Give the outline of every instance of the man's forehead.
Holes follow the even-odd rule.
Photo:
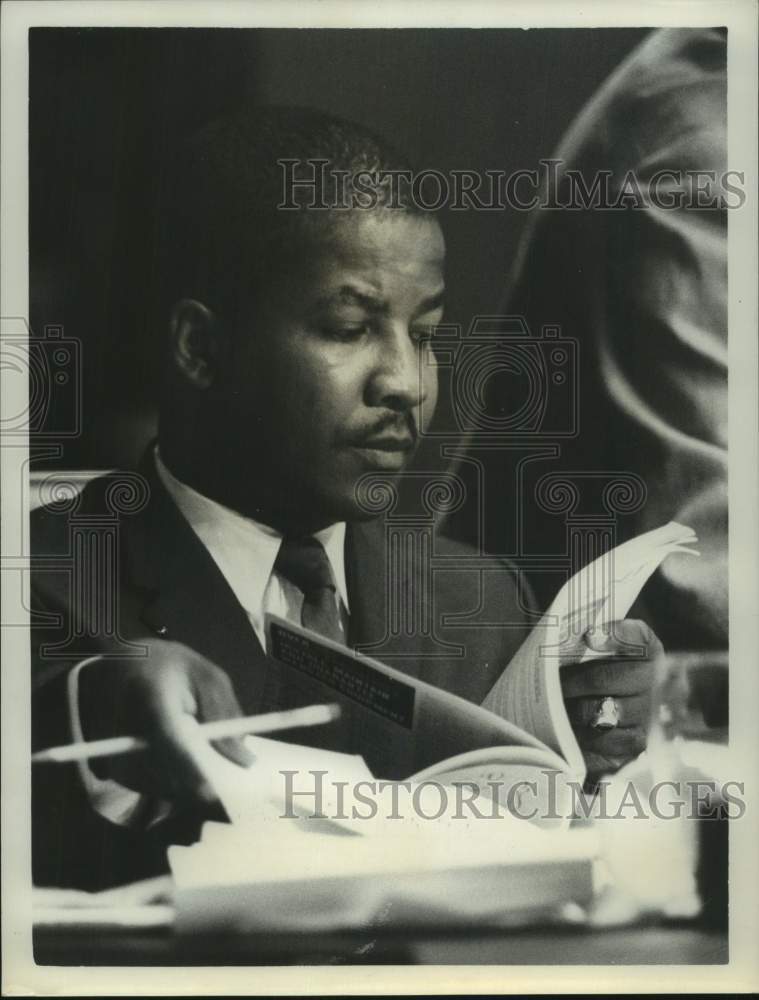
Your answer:
[[[382,212],[353,212],[315,228],[306,244],[305,273],[332,284],[332,293],[347,296],[379,292],[385,283],[396,279],[424,284],[441,284],[445,247],[442,231],[434,218],[387,210]]]
[[[355,306],[370,312],[381,312],[386,310],[388,306],[388,300],[381,285],[374,287],[357,283],[349,283],[333,288],[317,297],[316,304],[321,307],[340,306]],[[444,288],[441,283],[432,293],[428,295],[428,289],[423,289],[424,295],[419,304],[422,311],[432,311],[442,306],[444,298]]]
[[[418,214],[388,208],[369,211],[354,210],[342,213],[333,211],[309,219],[308,242],[323,253],[338,258],[353,258],[358,254],[364,259],[381,261],[386,258],[394,259],[399,254],[418,260],[442,263],[445,255],[445,243],[441,228],[434,216]]]

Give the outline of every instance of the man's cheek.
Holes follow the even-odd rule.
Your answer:
[[[438,381],[436,368],[428,367],[420,372],[420,386],[422,390],[422,401],[418,411],[419,429],[422,434],[428,433],[437,407],[438,399]]]

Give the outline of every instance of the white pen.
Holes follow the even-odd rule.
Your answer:
[[[327,724],[339,718],[341,710],[338,704],[325,704],[246,717],[225,719],[204,723],[199,726],[201,733],[210,741],[235,736],[261,734],[289,729]],[[88,741],[48,748],[32,754],[32,763],[67,763],[134,752],[146,749],[149,743],[140,737],[122,736],[95,741]]]

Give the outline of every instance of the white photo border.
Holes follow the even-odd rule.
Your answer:
[[[3,991],[5,995],[222,995],[566,993],[741,992],[759,989],[759,828],[757,817],[759,671],[756,666],[759,635],[757,568],[759,561],[759,451],[757,391],[757,22],[754,0],[672,0],[624,2],[549,0],[483,2],[396,0],[382,4],[339,0],[260,0],[256,3],[167,0],[112,2],[43,2],[7,0],[2,8],[2,195],[1,318],[28,316],[28,29],[35,26],[173,27],[634,27],[724,25],[728,26],[728,164],[745,172],[746,203],[729,214],[729,380],[730,638],[731,660],[747,667],[731,671],[731,742],[745,767],[747,813],[731,830],[730,962],[719,966],[474,966],[258,968],[168,968],[57,968],[35,966],[31,950],[29,713],[19,709],[30,704],[28,631],[18,627],[3,633],[2,736],[2,793]],[[19,483],[28,456],[25,446],[2,447],[3,552],[16,550],[18,528],[29,531]],[[3,393],[3,415],[20,412],[26,400]],[[9,586],[3,592],[3,606],[19,601]],[[24,609],[12,607],[14,622]]]

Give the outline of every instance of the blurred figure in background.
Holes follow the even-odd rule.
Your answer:
[[[545,324],[559,325],[564,336],[577,338],[580,346],[579,438],[562,444],[560,459],[540,463],[542,471],[621,470],[637,473],[648,486],[644,507],[619,523],[619,541],[674,519],[694,528],[700,539],[701,560],[671,559],[659,570],[646,593],[646,616],[667,646],[727,646],[727,205],[740,203],[735,191],[723,186],[726,164],[726,33],[720,29],[655,30],[613,73],[571,126],[557,150],[556,202],[565,204],[578,173],[589,191],[599,174],[614,208],[540,208],[532,211],[501,312],[524,315],[534,334]],[[515,477],[500,455],[484,473],[488,507],[507,511]],[[530,492],[524,494],[526,547],[549,544],[551,529]],[[536,574],[532,582],[544,607],[557,588]],[[503,549],[496,520],[486,530],[488,548]],[[642,208],[631,175],[644,196],[657,192]]]

